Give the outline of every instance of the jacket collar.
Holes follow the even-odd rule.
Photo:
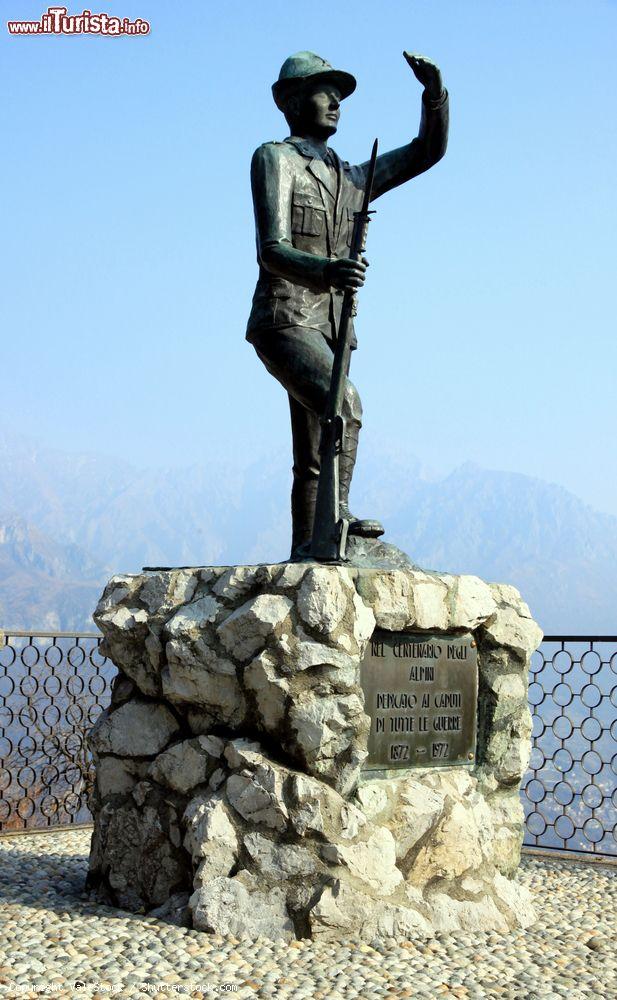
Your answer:
[[[332,198],[336,198],[337,186],[334,181],[333,174],[324,161],[320,152],[311,141],[305,138],[291,136],[284,141],[294,146],[304,157],[310,161],[307,165],[307,169],[327,191]],[[337,172],[340,170],[338,156],[330,149],[337,167]]]

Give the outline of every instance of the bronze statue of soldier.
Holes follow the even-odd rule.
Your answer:
[[[337,131],[341,102],[355,90],[356,82],[352,74],[337,70],[313,52],[300,52],[286,60],[272,89],[275,102],[286,118],[291,134],[283,142],[268,142],[257,148],[252,160],[251,173],[259,273],[246,335],[270,373],[283,385],[289,396],[293,440],[292,533],[291,560],[306,558],[309,552],[320,467],[320,420],[326,408],[344,290],[362,287],[368,261],[348,258],[355,214],[362,205],[368,162],[355,167],[339,158],[327,141]],[[438,67],[425,57],[404,53],[405,59],[424,88],[419,134],[411,143],[377,157],[371,200],[429,169],[445,154],[448,128],[448,99]],[[339,509],[349,523],[348,534],[375,538],[384,532],[379,520],[358,518],[349,512],[348,501],[362,419],[361,401],[354,385],[347,378],[343,407],[345,433],[339,457]],[[352,333],[351,349],[357,345]]]

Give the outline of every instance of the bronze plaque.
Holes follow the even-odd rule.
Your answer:
[[[380,770],[399,768],[473,764],[475,759],[478,679],[477,652],[475,641],[470,633],[453,637],[422,633],[400,633],[378,630],[372,636],[361,666],[361,682],[365,698],[365,710],[372,720],[368,745],[369,756],[363,765],[365,769]]]

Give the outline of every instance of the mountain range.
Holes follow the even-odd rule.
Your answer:
[[[3,474],[0,495],[0,629],[92,631],[91,612],[107,578],[115,572],[136,572],[144,565],[225,564],[280,561],[287,557],[290,531],[288,504],[290,481],[289,455],[278,452],[234,464],[218,460],[182,469],[140,469],[118,459],[54,450],[5,430],[0,432],[0,458]],[[613,634],[617,632],[617,517],[597,512],[560,486],[520,474],[490,470],[468,463],[441,477],[431,473],[413,455],[370,437],[364,442],[352,493],[353,507],[360,516],[379,516],[387,526],[386,538],[405,550],[422,567],[455,573],[473,573],[487,580],[512,583],[520,589],[546,634]]]

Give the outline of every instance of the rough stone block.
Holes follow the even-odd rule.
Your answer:
[[[510,586],[419,570],[400,553],[394,565],[387,565],[388,547],[382,545],[384,566],[370,565],[361,544],[353,568],[314,563],[159,571],[113,578],[95,613],[108,652],[120,670],[109,709],[98,719],[89,737],[97,766],[89,884],[101,900],[212,932],[286,940],[307,934],[324,939],[428,936],[440,932],[524,928],[534,919],[529,895],[512,878],[519,860],[522,826],[519,787],[530,749],[530,721],[526,692],[528,662],[542,635],[517,591]],[[477,755],[474,764],[377,772],[364,771],[369,725],[360,678],[360,663],[375,628],[449,635],[471,630],[478,653],[479,686]]]

